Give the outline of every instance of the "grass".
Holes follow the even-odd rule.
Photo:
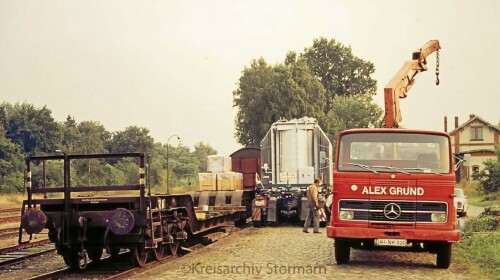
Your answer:
[[[454,249],[454,255],[458,262],[464,265],[472,276],[471,278],[484,279],[500,279],[500,231],[497,230],[493,232],[484,232],[476,233],[460,241]]]
[[[473,279],[500,279],[500,232],[499,228],[500,218],[500,206],[497,204],[491,206],[487,206],[484,211],[478,218],[471,218],[466,221],[466,225],[462,231],[463,235],[460,241],[454,248],[454,258],[469,271]]]
[[[469,204],[480,206],[484,207],[489,206],[496,204],[496,205],[500,205],[500,193],[489,194],[487,195],[481,194],[478,190],[478,182],[474,181],[468,181],[464,180],[460,183],[455,186],[463,189],[465,194],[468,198]]]
[[[483,213],[477,218],[467,218],[464,231],[464,235],[459,243],[454,246],[454,259],[468,270],[472,279],[500,279],[500,231],[498,227],[500,221],[500,217],[497,211],[496,215],[491,213]],[[491,209],[498,208],[500,204],[500,193],[484,195],[478,191],[478,182],[465,180],[455,186],[463,189],[468,198],[469,204],[484,207]]]
[[[0,205],[2,205],[2,208],[14,208],[18,207],[21,208],[23,199],[26,199],[26,194],[3,194],[1,195],[0,196]]]

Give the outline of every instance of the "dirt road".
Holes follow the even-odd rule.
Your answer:
[[[337,265],[334,256],[334,245],[333,240],[327,237],[324,229],[322,234],[303,234],[300,227],[279,227],[275,228],[248,228],[232,234],[228,237],[197,251],[135,276],[130,279],[256,279],[268,278],[277,279],[326,279],[406,279],[470,279],[464,270],[453,262],[449,269],[439,269],[435,267],[435,255],[424,253],[376,252],[353,250],[351,256],[351,262],[347,265]]]
[[[467,216],[473,218],[479,216],[479,214],[483,212],[484,211],[484,207],[472,205],[469,205],[468,208],[467,212]]]

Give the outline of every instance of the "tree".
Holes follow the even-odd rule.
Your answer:
[[[61,128],[60,124],[55,121],[51,115],[51,111],[44,106],[40,110],[33,105],[25,103],[22,104],[16,103],[7,114],[8,123],[7,136],[9,138],[15,143],[19,144],[28,155],[53,153],[57,148],[61,146],[62,136]]]
[[[251,147],[258,147],[261,140],[267,132],[272,124],[280,119],[287,119],[298,118],[306,116],[316,118],[318,122],[330,139],[334,139],[339,131],[352,128],[380,126],[382,115],[382,109],[374,103],[372,97],[376,92],[376,81],[369,76],[374,72],[373,64],[354,56],[350,47],[346,47],[338,42],[324,38],[319,38],[314,40],[312,47],[304,49],[304,53],[298,55],[294,52],[287,52],[284,64],[268,65],[263,58],[252,61],[250,67],[245,67],[240,78],[238,87],[233,93],[233,106],[238,108],[235,122],[236,134],[239,143]]]
[[[306,48],[299,59],[305,59],[312,72],[320,81],[325,88],[327,101],[326,110],[329,111],[333,108],[334,98],[336,96],[372,95],[376,95],[376,81],[370,77],[375,71],[373,63],[363,60],[353,55],[352,49],[332,39],[331,40],[321,37],[317,39],[314,39],[312,47]]]
[[[111,133],[105,129],[103,125],[98,122],[94,121],[82,121],[77,127],[79,137],[77,141],[76,141],[78,145],[77,152],[89,154],[90,153],[102,153],[106,152],[106,146],[111,139]],[[131,138],[130,141],[134,141]],[[132,133],[134,135],[138,134]],[[147,134],[147,130],[145,133]]]
[[[176,147],[170,147],[169,154],[169,168],[171,172],[169,176],[169,186],[173,186],[182,184],[185,185],[190,177],[198,174],[199,170],[200,163],[194,153],[191,153],[189,147],[180,145]]]
[[[21,149],[19,145],[13,142],[8,138],[6,136],[7,123],[6,110],[4,104],[0,107],[0,184],[3,177],[14,172],[22,170],[23,164],[23,159]]]
[[[239,86],[233,93],[233,106],[238,108],[235,124],[237,140],[242,144],[249,147],[258,147],[262,138],[272,124],[280,119],[286,119],[299,118],[305,116],[315,117],[322,116],[325,102],[324,89],[319,82],[312,74],[304,62],[294,60],[290,54],[285,64],[268,65],[264,59],[253,60],[249,68],[245,67],[242,76],[239,81]]]
[[[129,126],[123,131],[119,131],[114,133],[109,143],[108,148],[109,152],[115,153],[130,152],[142,152],[148,154],[152,151],[154,144],[154,140],[149,134],[149,130],[146,128],[142,128],[135,126]]]
[[[479,172],[472,175],[473,179],[479,181],[479,190],[485,194],[496,193],[500,192],[500,145],[497,145],[495,148],[496,159],[488,159],[483,162],[485,168]]]
[[[9,174],[16,171],[22,170],[23,164],[23,159],[20,146],[14,143],[5,137],[4,133],[0,133],[0,178]]]
[[[193,146],[195,149],[193,153],[195,158],[196,158],[199,163],[199,167],[198,172],[205,172],[208,170],[207,165],[207,156],[211,155],[215,155],[218,153],[217,152],[214,148],[209,145],[202,142],[199,142]]]
[[[24,164],[23,157],[21,151],[21,147],[13,142],[9,139],[5,137],[5,132],[0,125],[0,192],[7,193],[22,191],[24,188],[23,179],[23,175],[22,171]]]
[[[65,122],[63,122],[62,127],[62,136],[63,134],[61,145],[62,143],[62,147],[60,149],[68,153],[75,153],[79,146],[78,143],[79,138],[80,140],[80,134],[78,130],[76,121],[75,120],[72,116],[68,115]]]
[[[333,107],[328,113],[324,122],[322,122],[324,126],[323,129],[333,143],[339,132],[348,129],[360,128],[377,127],[381,126],[381,117],[383,113],[382,109],[377,104],[373,103],[371,95],[358,95],[356,96],[335,96],[333,100]]]
[[[5,132],[8,128],[7,111],[7,107],[11,107],[10,105],[4,102],[1,106],[0,104],[0,133]]]

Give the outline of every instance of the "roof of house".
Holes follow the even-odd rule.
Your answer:
[[[493,125],[480,117],[476,115],[474,115],[469,118],[469,120],[464,123],[456,128],[450,132],[448,133],[451,135],[467,126],[471,123],[477,120],[483,123],[487,126],[499,132],[500,134],[500,129],[494,125]]]

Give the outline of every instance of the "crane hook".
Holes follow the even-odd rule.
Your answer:
[[[439,78],[439,71],[440,61],[439,48],[436,52],[436,68],[435,72],[436,78],[436,85],[439,85],[440,81]]]

